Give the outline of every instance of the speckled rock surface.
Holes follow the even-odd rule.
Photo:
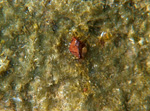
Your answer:
[[[1,0],[0,3],[0,110],[3,111],[55,111],[146,111],[150,110],[150,2],[146,0],[66,0],[42,0]],[[76,60],[74,56],[68,50],[72,37],[73,36],[77,37],[87,45],[87,54],[83,60]]]

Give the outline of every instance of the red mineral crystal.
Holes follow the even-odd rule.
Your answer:
[[[81,59],[83,57],[83,53],[82,50],[84,46],[85,48],[85,44],[80,41],[75,37],[73,37],[71,43],[70,44],[69,51],[79,59]]]

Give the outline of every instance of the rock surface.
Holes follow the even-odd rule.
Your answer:
[[[0,44],[1,66],[0,70],[4,72],[0,77],[0,110],[15,111],[13,110],[22,111],[71,111],[146,111],[150,110],[150,27],[150,5],[148,0],[60,0],[35,0],[0,0]],[[81,62],[74,60],[68,49],[69,43],[72,38],[72,34],[82,40],[87,42],[87,53],[85,59]]]

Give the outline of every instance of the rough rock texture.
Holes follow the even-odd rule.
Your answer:
[[[0,87],[0,110],[15,111],[13,110],[22,111],[99,111],[146,111],[150,110],[150,4],[148,0],[60,0],[35,0],[0,0],[0,74]],[[77,60],[70,53],[68,48],[73,35],[84,41],[87,47],[87,54],[82,62]]]

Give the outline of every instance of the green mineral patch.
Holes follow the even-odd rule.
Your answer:
[[[150,0],[0,0],[0,111],[149,111],[150,109]],[[83,59],[77,60],[69,51],[69,44],[74,36],[76,37],[81,41],[85,43],[87,52]]]

